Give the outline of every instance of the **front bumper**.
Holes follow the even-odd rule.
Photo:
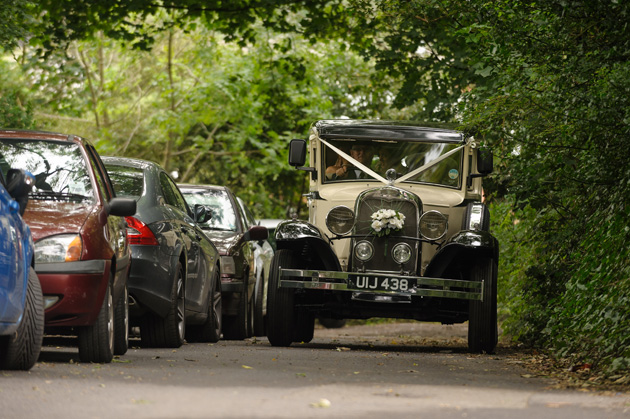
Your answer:
[[[483,301],[483,292],[484,282],[437,278],[366,272],[367,273],[294,269],[286,269],[280,268],[280,276],[279,287],[284,288],[340,291],[385,294],[392,295],[446,298]]]
[[[44,296],[55,296],[59,298],[57,302],[45,311],[45,326],[85,326],[93,324],[100,311],[106,290],[109,285],[111,261],[101,260],[90,260],[86,261],[55,263],[44,263],[36,264],[35,268],[39,278]]]

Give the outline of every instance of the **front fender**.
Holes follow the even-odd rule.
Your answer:
[[[498,264],[499,256],[499,245],[498,240],[487,231],[475,230],[465,230],[456,234],[445,243],[439,247],[435,255],[428,265],[424,275],[431,277],[443,277],[444,273],[452,269],[468,269],[474,262],[480,258],[493,258]]]
[[[303,220],[287,220],[278,224],[276,228],[275,237],[278,249],[289,249],[299,254],[300,258],[304,263],[305,267],[312,269],[319,269],[335,271],[341,271],[341,267],[339,261],[330,244],[329,238],[317,227]]]

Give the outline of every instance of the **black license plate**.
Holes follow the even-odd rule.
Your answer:
[[[349,281],[355,289],[371,291],[387,291],[402,292],[409,291],[415,285],[415,281],[413,279],[401,277],[389,277],[355,274],[348,277]]]

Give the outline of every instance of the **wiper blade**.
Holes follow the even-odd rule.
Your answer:
[[[29,199],[44,200],[69,201],[82,201],[89,200],[90,197],[81,194],[65,192],[45,191],[37,191],[35,192],[29,193]]]

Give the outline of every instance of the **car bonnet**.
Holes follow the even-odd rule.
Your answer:
[[[79,233],[86,221],[89,215],[94,209],[96,205],[93,204],[45,201],[30,200],[23,218],[30,227],[34,241],[53,235],[68,233]]]

